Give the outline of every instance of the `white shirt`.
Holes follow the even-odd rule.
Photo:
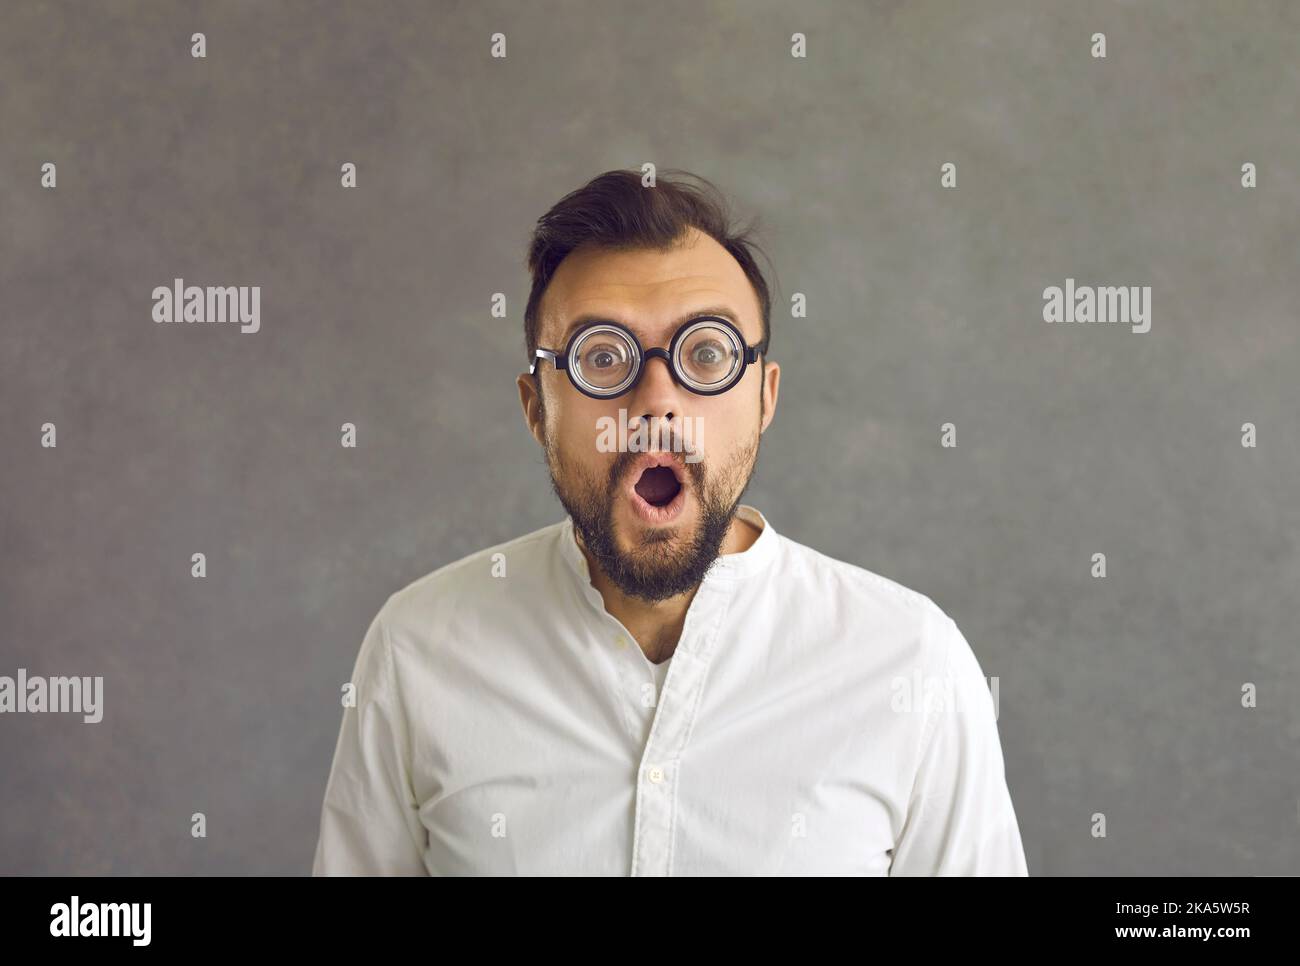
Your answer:
[[[389,597],[368,628],[353,671],[356,705],[345,709],[324,799],[312,874],[553,875],[766,875],[770,874],[1027,875],[1026,862],[1004,771],[992,697],[974,653],[954,623],[927,596],[781,536],[756,509],[742,504],[739,513],[763,531],[745,552],[718,557],[693,598],[660,694],[653,666],[592,585],[570,518],[435,570]]]
[[[667,659],[659,664],[651,664],[650,666],[656,682],[656,695],[661,694],[671,657]]]

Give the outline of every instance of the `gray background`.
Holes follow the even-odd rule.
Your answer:
[[[927,593],[955,619],[1001,690],[1000,732],[1031,874],[1268,874],[1300,872],[1300,664],[1296,626],[1300,237],[1300,4],[1175,3],[718,3],[162,4],[6,4],[0,31],[0,283],[2,293],[2,673],[105,675],[106,718],[92,727],[73,714],[0,717],[0,873],[303,873],[309,870],[346,681],[368,621],[390,593],[441,564],[561,519],[512,383],[523,362],[524,249],[532,222],[562,195],[601,171],[653,162],[706,175],[767,227],[762,237],[778,269],[772,354],[783,366],[781,402],[748,496],[783,534]],[[153,323],[151,289],[178,276],[195,285],[262,285],[262,331]],[[1041,291],[1069,276],[1084,284],[1153,286],[1153,330],[1044,324]],[[942,162],[958,163],[958,189],[938,187]],[[492,32],[508,34],[508,59],[488,57]],[[359,188],[339,188],[342,162],[358,164]],[[790,293],[807,293],[809,317],[790,319]],[[58,163],[58,189],[39,187],[42,162]],[[39,447],[42,422],[58,424],[58,449]],[[358,449],[339,447],[342,422],[358,424]],[[207,32],[207,60],[189,57],[192,32]],[[1258,164],[1259,188],[1240,187],[1242,162]],[[1107,33],[1108,59],[1089,56],[1092,32]],[[208,554],[208,578],[190,578],[192,552]],[[792,32],[808,35],[808,59],[789,56]],[[1090,555],[1107,553],[1109,578],[1091,578]],[[496,291],[510,297],[508,320],[488,314]],[[1259,685],[1258,709],[1239,706],[1245,681]],[[207,839],[189,837],[194,811],[208,815]],[[1240,447],[1244,421],[1258,425],[1258,449]],[[942,450],[939,425],[952,420],[959,446]],[[1091,813],[1107,814],[1108,838],[1090,836]]]

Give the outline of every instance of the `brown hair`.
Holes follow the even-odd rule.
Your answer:
[[[533,360],[540,332],[540,304],[546,288],[562,260],[581,244],[590,243],[603,248],[668,250],[693,227],[713,238],[736,259],[755,291],[760,308],[761,340],[758,344],[765,363],[770,340],[770,296],[768,284],[754,257],[759,255],[772,264],[753,239],[758,218],[739,230],[732,227],[730,208],[723,194],[708,179],[677,169],[664,169],[653,188],[643,187],[641,173],[631,170],[614,170],[603,173],[561,199],[537,221],[529,246],[526,264],[532,275],[532,286],[524,317],[525,341],[530,364]]]

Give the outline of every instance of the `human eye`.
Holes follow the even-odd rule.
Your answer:
[[[625,355],[620,346],[610,343],[599,343],[584,350],[584,365],[595,371],[606,370],[622,365],[625,360]]]
[[[706,340],[693,347],[691,353],[692,362],[696,365],[706,369],[711,368],[719,368],[728,362],[728,355],[726,347],[717,340]]]

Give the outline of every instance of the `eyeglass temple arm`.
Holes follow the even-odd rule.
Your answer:
[[[552,350],[540,348],[535,350],[535,357],[531,364],[529,370],[530,374],[535,374],[537,369],[538,359],[549,359],[557,371],[563,371],[567,366],[567,359],[563,356]]]

